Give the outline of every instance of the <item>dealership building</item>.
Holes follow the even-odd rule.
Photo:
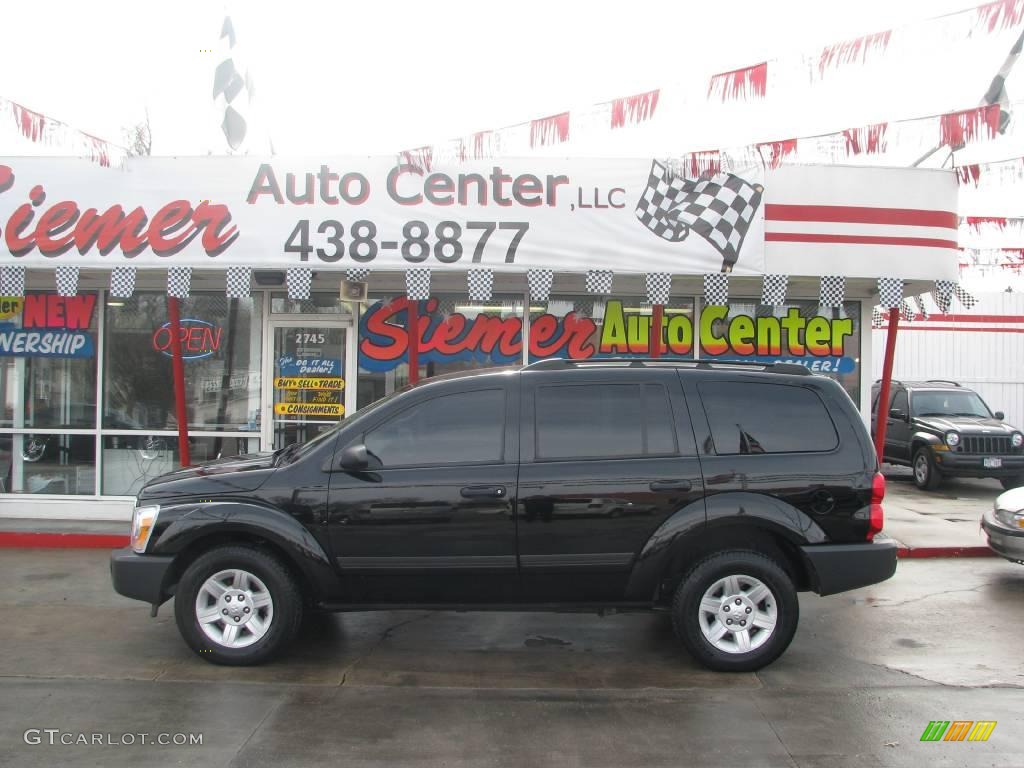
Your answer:
[[[872,310],[945,289],[947,301],[957,274],[957,185],[952,171],[827,166],[742,169],[690,177],[671,163],[650,160],[510,159],[427,168],[386,158],[268,159],[236,158],[135,158],[116,170],[75,159],[0,158],[0,515],[81,519],[128,519],[135,496],[147,481],[180,466],[183,430],[191,464],[242,453],[272,450],[313,437],[355,411],[413,381],[447,373],[549,359],[640,358],[796,363],[838,380],[867,418],[872,375]]]

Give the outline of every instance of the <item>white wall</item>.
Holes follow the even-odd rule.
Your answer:
[[[894,361],[893,378],[902,380],[951,379],[977,391],[993,411],[1004,410],[1008,422],[1024,429],[1024,294],[1012,293],[976,294],[979,301],[971,310],[964,310],[954,298],[950,316],[932,314],[927,322],[917,318],[912,324],[900,320]],[[873,330],[872,361],[873,380],[881,377],[887,331]]]

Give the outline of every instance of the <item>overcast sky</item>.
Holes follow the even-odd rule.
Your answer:
[[[0,95],[100,136],[119,141],[122,128],[151,113],[155,154],[202,154],[226,150],[210,91],[223,12],[231,12],[257,91],[253,109],[259,109],[279,154],[365,154],[388,153],[691,79],[706,84],[708,75],[776,57],[818,50],[824,45],[970,7],[965,0],[860,0],[851,4],[813,0],[733,0],[729,2],[585,2],[526,0],[503,4],[464,1],[332,3],[301,0],[238,3],[200,2],[150,3],[137,0],[52,0],[46,3],[8,0],[4,8],[4,44],[0,49]],[[18,147],[0,147],[0,154],[17,153]]]

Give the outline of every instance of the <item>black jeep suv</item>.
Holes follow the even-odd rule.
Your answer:
[[[293,638],[305,610],[352,611],[421,607],[490,610],[657,610],[670,612],[677,636],[695,658],[716,670],[754,670],[771,662],[787,648],[798,625],[798,590],[832,594],[888,579],[896,568],[895,544],[872,541],[882,526],[883,483],[867,430],[849,397],[835,381],[810,374],[804,367],[610,360],[579,362],[548,360],[524,367],[434,378],[370,405],[310,442],[267,454],[225,460],[164,475],[142,488],[132,520],[132,546],[112,554],[111,569],[115,591],[157,606],[173,596],[178,627],[190,648],[212,662],[240,665],[267,660]]]
[[[916,487],[926,490],[934,490],[945,476],[997,478],[1006,490],[1024,485],[1024,433],[1005,423],[1002,411],[993,413],[977,393],[952,381],[931,380],[924,382],[891,382],[884,450],[885,462],[911,466]],[[873,414],[877,414],[881,383],[876,382],[872,391]],[[873,415],[872,430],[877,422]]]

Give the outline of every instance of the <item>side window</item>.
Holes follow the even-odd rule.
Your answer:
[[[718,454],[754,454],[796,452],[820,452],[832,450],[838,445],[838,437],[833,423],[820,398],[811,390],[804,387],[746,382],[707,382],[698,386]]]
[[[503,456],[505,408],[505,392],[500,389],[489,389],[439,396],[408,408],[366,434],[363,440],[368,450],[380,460],[384,468],[446,464],[499,462]]]
[[[672,411],[666,389],[660,384],[595,384],[542,386],[536,390],[536,455],[538,459],[570,459],[621,458],[676,454],[677,448]]]
[[[899,390],[895,395],[892,401],[891,409],[900,408],[906,414],[909,410],[907,390]]]

